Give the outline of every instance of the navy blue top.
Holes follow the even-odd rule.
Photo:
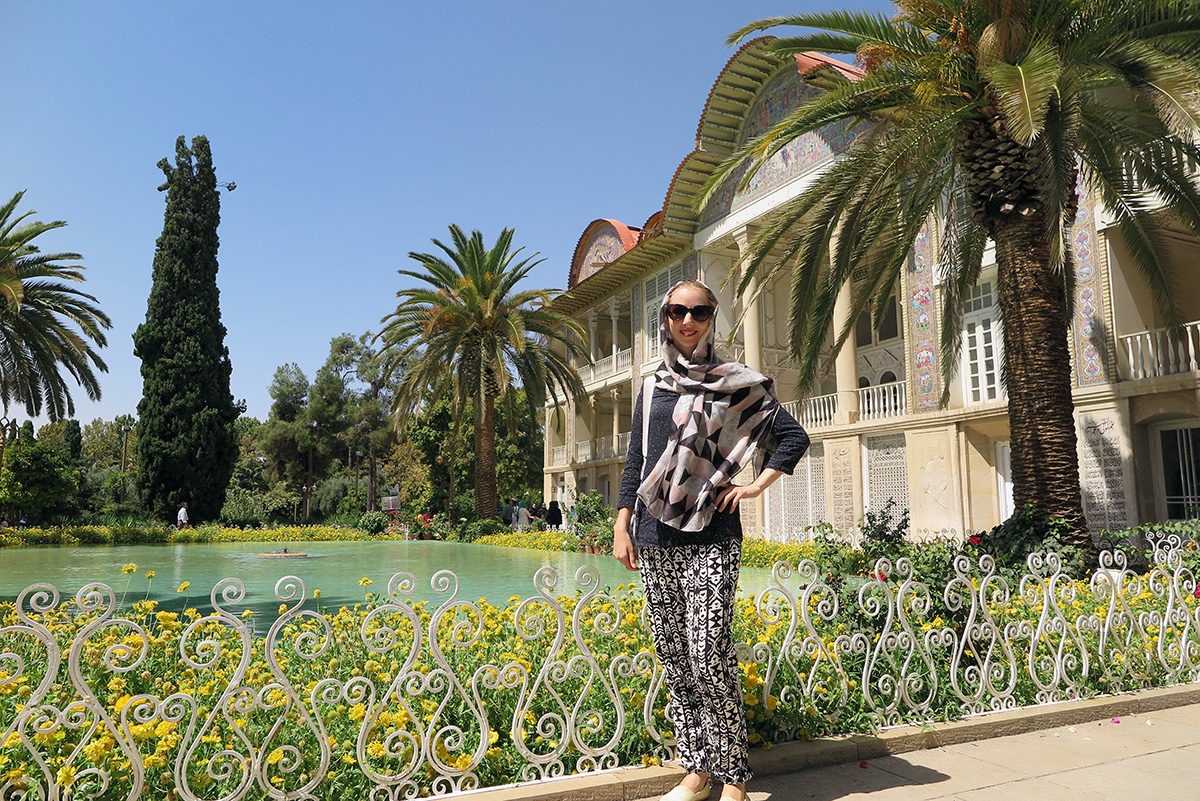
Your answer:
[[[636,517],[634,540],[636,547],[674,547],[689,544],[708,544],[742,538],[740,512],[714,512],[711,522],[701,532],[684,532],[660,522],[647,513],[643,505],[637,498],[637,489],[664,452],[670,434],[674,409],[679,396],[670,390],[655,387],[651,401],[651,414],[645,458],[643,458],[642,425],[643,397],[639,391],[632,419],[629,448],[617,503],[618,508],[632,508]],[[774,417],[775,449],[763,466],[790,475],[809,446],[809,437],[794,417],[781,406]]]

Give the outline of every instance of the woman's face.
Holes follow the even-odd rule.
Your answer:
[[[704,322],[697,322],[689,312],[682,320],[674,320],[668,314],[665,318],[669,333],[677,349],[687,358],[691,358],[697,346],[704,338],[713,322],[711,318]],[[692,285],[684,285],[675,290],[667,301],[671,304],[679,304],[687,307],[704,306],[711,306],[712,302],[707,292],[700,288]]]

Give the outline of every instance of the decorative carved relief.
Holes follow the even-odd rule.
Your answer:
[[[1079,467],[1084,510],[1089,528],[1094,531],[1123,529],[1130,525],[1130,517],[1127,503],[1122,442],[1126,439],[1119,413],[1088,413],[1080,416]]]

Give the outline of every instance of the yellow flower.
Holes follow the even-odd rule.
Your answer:
[[[179,585],[177,589],[177,593],[182,593],[188,590],[190,586],[190,581],[185,580]]]
[[[268,756],[266,760],[268,764],[273,765],[278,763],[284,758],[284,750],[281,748],[275,748]]]
[[[56,784],[61,787],[69,787],[74,783],[76,776],[76,769],[70,765],[65,765],[58,770],[56,777]]]
[[[253,617],[254,613],[252,609],[245,609],[241,614],[242,619]]]
[[[122,566],[121,571],[123,574],[130,575],[137,571],[137,567],[136,563],[131,562],[126,564]]]
[[[146,579],[153,579],[156,575],[156,571],[152,570],[145,572]]]
[[[283,615],[287,612],[288,608],[287,604],[281,604],[278,608],[278,614]]]
[[[372,586],[373,582],[369,577],[364,577],[359,580],[359,586],[364,587]]]
[[[320,599],[321,597],[321,590],[318,588],[314,590],[313,595],[314,599]]]

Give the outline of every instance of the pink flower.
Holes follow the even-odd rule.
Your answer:
[[[869,767],[868,766],[868,762],[865,760],[860,760],[859,765],[859,767],[864,769]]]
[[[1193,596],[1198,599],[1200,599],[1200,583],[1198,583],[1193,593]]]
[[[1119,724],[1121,722],[1119,717],[1114,717],[1112,718],[1111,719],[1111,723],[1115,724]]]
[[[981,535],[975,534],[968,538],[967,543],[976,546],[981,545],[983,541]]]

